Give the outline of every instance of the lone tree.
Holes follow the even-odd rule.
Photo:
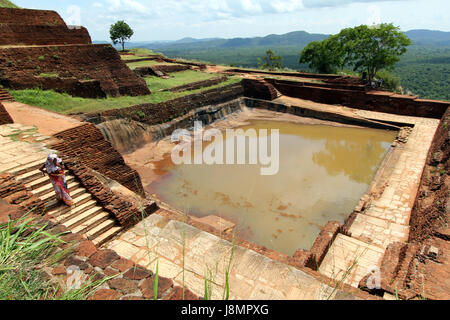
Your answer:
[[[114,44],[121,43],[122,45],[122,51],[126,50],[125,49],[125,41],[130,39],[133,36],[134,32],[131,28],[126,22],[123,21],[119,21],[112,25],[111,24],[110,33],[110,37],[112,41]]]
[[[266,51],[266,56],[265,56],[261,59],[262,58],[258,58],[258,64],[259,68],[272,70],[281,69],[283,64],[281,56],[276,56],[271,49],[270,49]]]
[[[369,81],[373,80],[378,71],[384,69],[388,70],[393,69],[394,65],[400,60],[400,56],[407,52],[407,46],[411,45],[411,40],[397,27],[392,24],[381,24],[377,26],[371,27],[363,25],[357,27],[344,29],[338,34],[327,39],[319,43],[314,43],[309,45],[301,52],[300,63],[309,63],[310,67],[320,72],[346,66],[352,67],[354,71],[367,74]]]

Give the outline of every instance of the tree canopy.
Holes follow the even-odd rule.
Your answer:
[[[133,36],[134,32],[131,28],[126,22],[122,21],[119,21],[112,25],[111,24],[110,33],[110,37],[111,39],[114,44],[121,43],[122,45],[122,50],[125,50],[125,41],[129,40],[132,36]]]
[[[276,56],[271,49],[270,49],[266,51],[266,56],[265,56],[261,59],[262,58],[258,58],[258,64],[259,68],[264,69],[272,70],[281,69],[283,64],[281,56]]]
[[[309,67],[316,70],[320,73],[333,73],[337,72],[337,68],[341,67],[343,64],[343,58],[342,49],[337,40],[336,42],[335,36],[331,36],[330,38],[322,41],[314,41],[309,43],[304,49],[301,54],[299,62],[300,64],[305,63],[309,64]]]
[[[351,67],[355,71],[362,73],[367,73],[368,79],[372,80],[378,72],[383,69],[390,70],[400,60],[400,56],[407,52],[407,46],[411,45],[411,40],[397,27],[392,24],[381,24],[377,26],[371,26],[363,25],[356,27],[343,29],[340,33],[320,42],[315,42],[308,45],[302,52],[300,58],[300,63],[309,63],[310,67],[320,72],[329,72],[345,66]]]

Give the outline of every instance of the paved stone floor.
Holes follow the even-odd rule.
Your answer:
[[[15,168],[21,165],[29,163],[33,161],[45,161],[48,155],[51,151],[46,148],[44,141],[50,137],[37,133],[36,128],[32,126],[27,126],[15,123],[16,124],[8,124],[0,126],[0,173],[14,171]]]
[[[211,281],[212,298],[221,300],[224,296],[225,274],[229,270],[230,299],[236,300],[251,299],[261,300],[280,299],[292,300],[307,299],[322,299],[335,298],[337,294],[343,295],[340,291],[334,292],[333,288],[323,284],[311,276],[295,268],[270,259],[251,250],[234,245],[230,242],[181,222],[169,219],[156,213],[147,218],[112,242],[105,244],[107,248],[115,250],[119,254],[154,271],[157,263],[160,276],[172,279],[179,285],[183,285],[183,276],[185,286],[199,296],[203,296],[205,289],[205,278]]]
[[[409,235],[409,220],[419,186],[427,155],[440,120],[393,115],[367,111],[357,110],[356,114],[370,119],[392,121],[402,123],[414,124],[414,128],[402,150],[393,171],[388,178],[386,187],[379,198],[372,201],[370,207],[362,213],[357,215],[350,229],[351,238],[341,235],[335,240],[320,267],[319,271],[326,276],[341,280],[350,285],[357,287],[360,280],[374,267],[380,267],[386,246],[394,242],[407,242]]]

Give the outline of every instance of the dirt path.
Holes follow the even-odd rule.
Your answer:
[[[58,132],[78,126],[82,124],[80,121],[70,117],[36,107],[17,102],[5,102],[3,104],[8,112],[16,123],[19,123],[24,125],[37,127],[39,133],[49,136],[53,135]]]

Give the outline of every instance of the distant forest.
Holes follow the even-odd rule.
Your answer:
[[[311,72],[307,66],[298,63],[301,50],[311,41],[326,39],[327,35],[311,34],[304,32],[293,32],[285,35],[271,35],[266,37],[226,39],[210,39],[198,40],[189,38],[167,43],[131,43],[131,47],[145,47],[164,54],[172,58],[179,58],[192,59],[220,64],[253,68],[257,67],[259,58],[265,55],[266,50],[270,48],[275,54],[283,57],[283,66],[293,70],[306,71]],[[412,39],[415,44],[409,48],[407,52],[396,66],[393,74],[401,78],[402,87],[405,91],[426,99],[450,100],[450,33],[425,30],[416,30],[405,33]]]

